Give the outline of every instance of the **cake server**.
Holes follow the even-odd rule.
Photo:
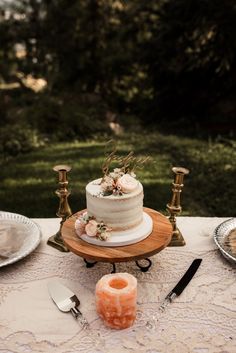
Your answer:
[[[164,299],[164,300],[160,307],[159,308],[160,311],[164,311],[168,304],[172,302],[176,297],[180,295],[189,283],[195,274],[199,267],[202,261],[202,259],[195,259],[192,263],[188,269],[176,285],[167,295]]]
[[[68,288],[63,285],[57,281],[53,281],[48,283],[48,290],[50,295],[52,299],[59,309],[60,311],[65,312],[71,312],[73,316],[73,317],[79,321],[83,328],[87,328],[89,326],[88,322],[84,317],[80,310],[78,308],[80,304],[80,302],[77,296]]]
[[[182,277],[176,285],[167,295],[164,299],[157,312],[153,315],[152,319],[147,321],[145,326],[149,329],[155,329],[158,322],[162,313],[164,312],[166,308],[176,297],[180,295],[189,283],[195,274],[199,267],[202,261],[202,259],[195,259]]]

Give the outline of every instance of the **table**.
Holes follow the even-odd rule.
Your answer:
[[[103,275],[111,272],[111,263],[99,263],[91,269],[86,268],[83,259],[72,253],[62,253],[46,245],[47,238],[59,229],[59,219],[37,219],[33,220],[41,227],[43,236],[41,244],[34,252],[24,259],[12,265],[0,269],[0,352],[25,352],[70,353],[74,352],[111,353],[131,352],[140,353],[174,352],[179,353],[191,352],[198,353],[236,352],[235,334],[236,330],[236,286],[235,277],[236,267],[225,260],[214,244],[212,234],[215,227],[228,218],[179,217],[177,223],[187,243],[184,247],[172,248],[168,247],[151,258],[153,263],[149,272],[143,274],[133,262],[117,264],[117,271],[132,273],[138,279],[138,318],[131,328],[121,331],[112,330],[105,327],[96,314],[94,299],[95,284]],[[48,296],[47,283],[53,279],[57,279],[72,289],[80,298],[82,311],[90,323],[90,331],[84,331],[69,313],[61,313]],[[160,303],[165,296],[174,286],[195,257],[201,257],[203,261],[198,271],[185,291],[167,308],[165,313],[160,316],[156,331],[149,330],[144,324],[155,314]]]

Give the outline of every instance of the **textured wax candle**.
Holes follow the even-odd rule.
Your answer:
[[[114,274],[109,274],[104,276],[97,282],[96,287],[96,305],[97,311],[100,316],[104,321],[106,325],[112,328],[118,329],[122,329],[130,327],[133,323],[135,319],[136,315],[137,284],[136,278],[130,274],[126,273],[116,273]]]

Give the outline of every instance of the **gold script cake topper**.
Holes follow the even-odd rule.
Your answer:
[[[117,145],[115,141],[111,140],[107,142],[105,155],[106,157],[102,166],[103,177],[107,176],[110,172],[111,164],[114,163],[117,165],[124,174],[129,173],[129,174],[134,173],[136,169],[142,169],[144,166],[144,164],[151,160],[149,156],[142,157],[138,157],[134,156],[134,152],[130,151],[126,156],[121,156],[117,154]],[[111,150],[111,152],[108,151]]]

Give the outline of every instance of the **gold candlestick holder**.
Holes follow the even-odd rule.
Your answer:
[[[68,185],[67,174],[71,169],[71,167],[66,165],[58,165],[54,167],[53,168],[54,171],[58,172],[59,181],[58,182],[59,188],[55,191],[56,195],[60,198],[59,206],[58,210],[56,214],[57,216],[62,218],[61,222],[60,223],[60,228],[56,234],[52,236],[48,239],[47,244],[63,252],[67,252],[69,251],[65,245],[62,238],[61,232],[62,226],[66,219],[71,216],[72,212],[69,205],[68,200],[68,196],[70,195],[70,191],[67,189]]]
[[[183,246],[185,245],[185,241],[180,231],[177,227],[176,222],[176,216],[180,214],[182,210],[182,208],[180,204],[180,195],[184,186],[183,181],[185,175],[189,174],[189,170],[185,168],[179,167],[173,167],[172,170],[175,174],[175,178],[173,184],[172,182],[173,188],[172,187],[173,194],[172,199],[170,203],[167,204],[167,209],[170,214],[170,215],[169,219],[172,225],[173,229],[172,238],[168,246]]]

